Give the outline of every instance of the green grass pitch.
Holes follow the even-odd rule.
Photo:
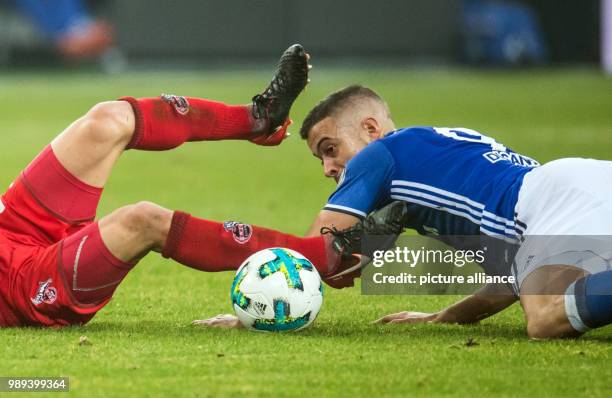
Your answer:
[[[231,311],[229,292],[232,274],[201,274],[151,254],[130,274],[111,302],[89,325],[59,330],[21,329],[0,330],[0,376],[70,376],[72,394],[85,397],[134,396],[399,396],[608,397],[612,395],[612,327],[597,330],[578,340],[538,342],[527,340],[523,317],[518,305],[475,326],[432,325],[383,327],[369,323],[381,315],[402,310],[435,311],[457,299],[445,296],[361,296],[359,288],[337,291],[327,288],[322,312],[313,327],[297,334],[260,334],[241,331],[206,330],[190,326],[190,321]],[[166,153],[129,152],[121,159],[105,191],[99,215],[142,199],[215,220],[237,220],[303,234],[335,185],[322,178],[321,168],[296,133],[309,107],[330,91],[358,81],[374,88],[387,98],[398,126],[417,125],[466,126],[487,133],[514,149],[542,161],[573,156],[612,159],[612,81],[591,70],[540,70],[525,72],[426,71],[387,69],[342,70],[319,67],[312,72],[312,85],[294,107],[294,136],[280,148],[262,148],[241,142],[194,143]],[[270,71],[132,74],[117,77],[37,73],[0,76],[0,186],[6,187],[31,158],[62,129],[96,102],[123,96],[155,96],[163,92],[205,97],[233,103],[244,103],[267,83]],[[92,345],[79,345],[79,337],[86,336]]]

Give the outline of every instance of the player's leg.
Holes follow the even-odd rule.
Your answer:
[[[612,323],[612,270],[608,269],[607,271],[599,272],[585,276],[577,280],[568,287],[565,296],[565,308],[566,314],[573,328],[578,332],[582,333],[592,329],[608,325]]]
[[[31,162],[2,198],[7,208],[34,222],[22,225],[21,231],[15,231],[23,235],[37,236],[41,244],[48,245],[58,241],[94,219],[102,191],[114,164],[131,138],[134,129],[135,121],[130,105],[125,102],[114,101],[98,104],[85,115],[74,122],[63,132]],[[13,227],[19,224],[12,222]]]
[[[97,303],[108,299],[117,286],[142,257],[151,251],[161,252],[163,256],[195,269],[208,272],[234,270],[250,255],[265,248],[274,247],[284,247],[298,251],[310,259],[322,276],[328,276],[338,271],[338,267],[353,265],[350,248],[364,235],[389,234],[393,224],[397,234],[402,230],[401,223],[405,216],[405,204],[399,201],[389,205],[344,233],[336,230],[333,235],[327,235],[303,238],[268,229],[235,222],[220,223],[195,217],[179,211],[171,211],[149,202],[141,202],[118,210],[65,239],[62,246],[61,263],[66,279],[70,281],[73,295],[82,303]]]
[[[163,96],[155,99],[140,99],[128,98],[124,101],[111,101],[98,104],[62,132],[28,169],[25,174],[43,174],[48,171],[47,164],[50,158],[61,165],[65,172],[85,184],[82,190],[87,190],[87,186],[100,189],[105,185],[114,165],[126,148],[149,150],[166,150],[174,148],[188,141],[248,138],[256,131],[260,131],[265,121],[252,118],[252,106],[232,106],[202,99],[189,99],[188,113],[182,114],[176,108],[177,97]],[[47,192],[46,185],[36,189],[38,196],[44,196]],[[63,214],[69,220],[73,217]]]
[[[583,269],[565,265],[552,265],[539,268],[532,272],[523,282],[521,288],[520,301],[524,311],[527,323],[527,331],[530,338],[549,338],[572,337],[580,335],[585,330],[576,330],[571,323],[566,310],[568,297],[565,292],[575,281],[584,277],[586,273]]]
[[[118,209],[98,222],[91,224],[63,240],[60,261],[67,282],[77,302],[84,304],[102,303],[110,298],[119,284],[142,257],[159,246],[170,227],[172,212],[152,203],[143,202]]]
[[[163,95],[157,98],[136,99],[128,96],[120,101],[105,102],[95,106],[84,116],[76,121],[52,142],[52,155],[77,179],[91,186],[103,187],[117,159],[126,148],[146,150],[169,150],[189,141],[236,139],[247,139],[262,145],[278,144],[285,136],[286,121],[292,104],[308,82],[308,56],[300,45],[293,45],[281,57],[274,79],[263,93],[255,96],[252,104],[233,106],[209,100],[168,95]]]
[[[293,103],[308,81],[308,57],[301,46],[295,44],[283,54],[274,78],[267,89],[261,95],[256,95],[250,105],[234,106],[202,99],[163,95],[159,98],[140,99],[126,98],[122,101],[111,101],[98,104],[59,135],[28,167],[19,182],[27,186],[27,190],[48,210],[59,219],[69,224],[93,220],[102,190],[116,161],[126,148],[149,150],[168,150],[189,141],[232,139],[248,139],[260,145],[272,145],[280,143],[285,136],[289,111]],[[21,195],[22,188],[18,185],[13,196]],[[52,236],[51,243],[62,238],[61,234]]]
[[[107,180],[114,165],[132,138],[135,129],[136,121],[134,113],[129,103],[122,101],[110,101],[97,104],[82,117],[74,122],[52,141],[51,147],[55,156],[68,172],[81,181],[92,186],[103,187]]]
[[[300,251],[321,267],[335,261],[335,254],[330,252],[331,246],[324,237],[301,238],[266,229],[238,223],[224,224],[193,217],[181,212],[174,212],[149,202],[143,202],[121,208],[65,239],[62,243],[61,263],[67,280],[77,301],[87,304],[100,302],[109,298],[117,286],[142,257],[151,251],[163,252],[164,257],[171,258],[180,263],[198,270],[211,272],[237,269],[244,259],[253,253],[267,247],[283,246]]]
[[[188,141],[195,141],[250,138],[255,131],[261,131],[266,121],[252,118],[252,105],[240,106],[232,106],[203,99],[178,97],[164,95],[159,98],[148,98],[140,99],[128,98],[124,100],[99,103],[83,116],[74,122],[51,143],[52,153],[69,173],[86,184],[97,187],[104,186],[116,161],[126,148],[146,150],[168,150],[179,146]],[[183,102],[186,110],[179,108]]]
[[[263,93],[253,97],[252,104],[244,106],[231,106],[207,100],[170,95],[163,95],[158,98],[137,99],[129,97],[123,98],[133,106],[136,124],[133,136],[128,144],[128,148],[147,150],[165,150],[174,148],[188,141],[239,139],[248,140],[261,145],[278,145],[285,136],[286,128],[290,122],[288,118],[292,104],[308,82],[309,58],[301,45],[292,45],[281,57],[273,80]]]
[[[114,165],[129,144],[134,142],[135,134],[147,134],[138,139],[140,143],[161,149],[169,149],[185,141],[187,137],[183,132],[200,131],[200,139],[207,139],[221,130],[226,138],[241,131],[251,125],[246,107],[234,107],[203,100],[193,100],[198,104],[200,112],[208,112],[199,121],[191,120],[177,122],[172,114],[172,105],[161,100],[139,100],[151,105],[151,114],[159,115],[159,120],[149,123],[145,130],[131,104],[125,101],[113,101],[97,104],[85,115],[74,122],[51,143],[24,171],[22,179],[28,190],[44,207],[57,217],[69,224],[74,224],[80,221],[93,220],[103,187],[109,177]],[[243,113],[242,119],[237,115]]]
[[[612,162],[589,159],[560,159],[546,164],[525,179],[517,207],[518,218],[528,225],[526,232],[527,237],[518,254],[516,264],[528,270],[544,261],[562,265],[541,267],[528,274],[521,286],[521,300],[527,319],[529,336],[547,338],[579,335],[590,328],[602,326],[612,321],[612,280],[609,266],[612,255],[611,243],[612,229],[610,223],[612,208],[609,204],[612,196]],[[519,279],[525,272],[519,271]]]

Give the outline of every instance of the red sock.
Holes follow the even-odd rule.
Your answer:
[[[236,270],[247,257],[260,250],[273,247],[285,247],[296,251],[302,254],[312,262],[322,276],[328,275],[335,267],[338,257],[331,247],[326,236],[302,238],[268,229],[234,222],[219,223],[193,217],[188,214],[177,211],[173,217],[170,231],[162,255],[167,258],[171,258],[187,266],[204,271],[215,271]]]
[[[164,94],[159,98],[148,98],[136,99],[128,96],[120,99],[131,103],[136,117],[136,128],[132,139],[126,148],[157,151],[172,149],[188,141],[220,140],[229,139],[244,139],[253,138],[253,123],[249,106],[232,106],[217,102],[194,98],[189,98]]]

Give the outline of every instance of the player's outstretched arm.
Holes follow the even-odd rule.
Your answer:
[[[321,230],[324,228],[334,228],[341,230],[351,227],[358,223],[360,221],[357,217],[348,214],[326,210],[322,210],[318,215],[306,234],[306,236],[317,236],[321,235]]]
[[[496,285],[487,285],[482,288],[476,293],[463,299],[441,311],[436,313],[426,313],[406,311],[392,314],[383,317],[374,322],[383,324],[392,323],[444,323],[467,324],[475,323],[487,318],[503,310],[518,300],[518,299],[508,287],[502,286]]]

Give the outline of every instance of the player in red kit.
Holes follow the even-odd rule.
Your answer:
[[[217,271],[237,269],[241,262],[255,251],[272,246],[288,247],[305,254],[325,278],[351,265],[350,257],[340,255],[342,242],[338,234],[301,238],[262,228],[234,222],[219,223],[198,218],[180,211],[172,211],[146,201],[123,207],[95,222],[96,210],[104,186],[117,159],[127,150],[159,151],[172,149],[186,142],[231,139],[249,140],[259,145],[278,145],[286,136],[290,107],[308,82],[308,56],[300,45],[293,45],[282,55],[273,81],[262,94],[256,95],[250,105],[232,106],[203,99],[166,95],[156,98],[137,99],[130,97],[98,104],[59,135],[33,160],[0,198],[0,327],[21,326],[61,326],[86,323],[110,300],[115,290],[127,274],[148,252],[155,251],[182,264],[203,271]]]

